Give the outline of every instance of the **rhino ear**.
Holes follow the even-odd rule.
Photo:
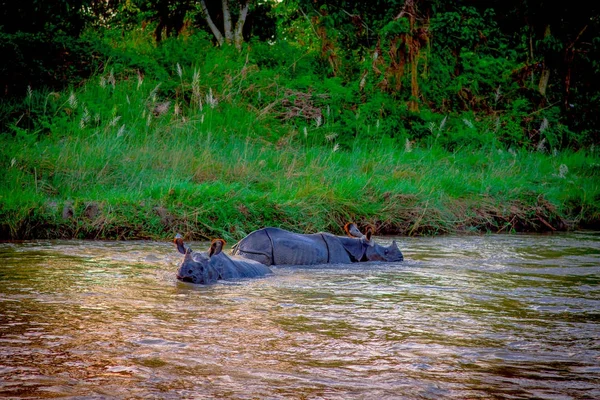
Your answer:
[[[180,253],[185,255],[187,253],[187,249],[188,250],[192,251],[190,249],[185,247],[182,236],[179,234],[177,234],[174,239],[173,241],[177,248],[177,249]]]
[[[211,257],[220,253],[226,243],[224,239],[218,238],[219,239],[214,239],[211,244],[210,248],[208,252],[208,256]]]
[[[371,227],[368,227],[366,233],[365,238],[369,246],[373,246],[374,244],[372,237],[373,231]]]
[[[344,229],[348,236],[354,238],[361,238],[365,235],[362,234],[354,223],[350,222],[351,223],[347,223],[344,227]]]

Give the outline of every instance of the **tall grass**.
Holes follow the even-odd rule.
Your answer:
[[[300,231],[338,231],[348,220],[377,227],[379,232],[411,235],[474,231],[554,230],[600,222],[600,163],[596,152],[530,152],[504,149],[491,143],[482,147],[463,147],[450,152],[434,141],[413,142],[401,135],[395,138],[379,132],[381,121],[373,115],[354,115],[356,134],[340,138],[340,120],[348,119],[335,104],[335,95],[303,97],[289,88],[309,78],[279,77],[249,60],[250,53],[238,53],[162,66],[155,76],[144,76],[134,68],[120,68],[117,61],[79,87],[60,93],[31,93],[27,98],[36,117],[27,127],[15,123],[12,135],[4,134],[0,157],[0,237],[5,238],[64,237],[97,238],[168,238],[178,231],[192,238],[223,237],[234,240],[261,226],[273,225]],[[319,109],[322,114],[286,119],[294,105],[311,112]],[[442,133],[444,119],[435,130]],[[277,86],[287,82],[288,89]]]

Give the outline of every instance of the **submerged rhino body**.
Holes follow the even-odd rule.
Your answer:
[[[358,230],[354,224],[346,224],[345,229],[350,237],[338,236],[328,233],[300,234],[273,227],[264,228],[253,232],[232,247],[232,254],[257,261],[265,265],[305,265],[335,263],[347,263],[369,261],[383,261],[394,262],[403,261],[403,256],[395,241],[387,247],[375,243],[371,238],[371,230],[365,236]]]
[[[222,239],[215,239],[207,252],[194,252],[188,247],[184,245],[182,238],[178,235],[174,240],[179,252],[185,255],[184,259],[177,272],[177,279],[186,282],[198,284],[211,284],[215,283],[219,280],[230,280],[235,279],[261,277],[272,273],[272,271],[265,265],[253,260],[235,256],[231,257],[221,251],[225,243]]]

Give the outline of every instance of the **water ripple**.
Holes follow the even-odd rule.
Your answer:
[[[226,283],[205,287],[178,282],[173,275],[181,258],[167,242],[125,242],[46,241],[0,244],[0,396],[17,397],[256,399],[320,398],[333,399],[364,398],[391,399],[486,398],[535,398],[600,399],[600,234],[589,232],[551,235],[499,235],[427,238],[398,238],[407,260],[400,264],[375,263],[302,267],[273,267],[274,275],[267,278]]]

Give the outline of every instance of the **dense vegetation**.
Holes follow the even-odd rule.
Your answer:
[[[600,30],[597,6],[548,5],[541,2],[481,2],[383,1],[365,2],[289,0],[278,3],[230,0],[230,19],[221,1],[28,1],[4,8],[0,33],[3,39],[2,86],[0,167],[0,238],[166,238],[179,231],[193,238],[223,237],[235,239],[261,226],[274,225],[301,231],[327,230],[337,232],[348,219],[376,226],[379,233],[420,234],[486,231],[545,231],[597,226],[600,221],[600,159],[595,145],[598,141]]]

